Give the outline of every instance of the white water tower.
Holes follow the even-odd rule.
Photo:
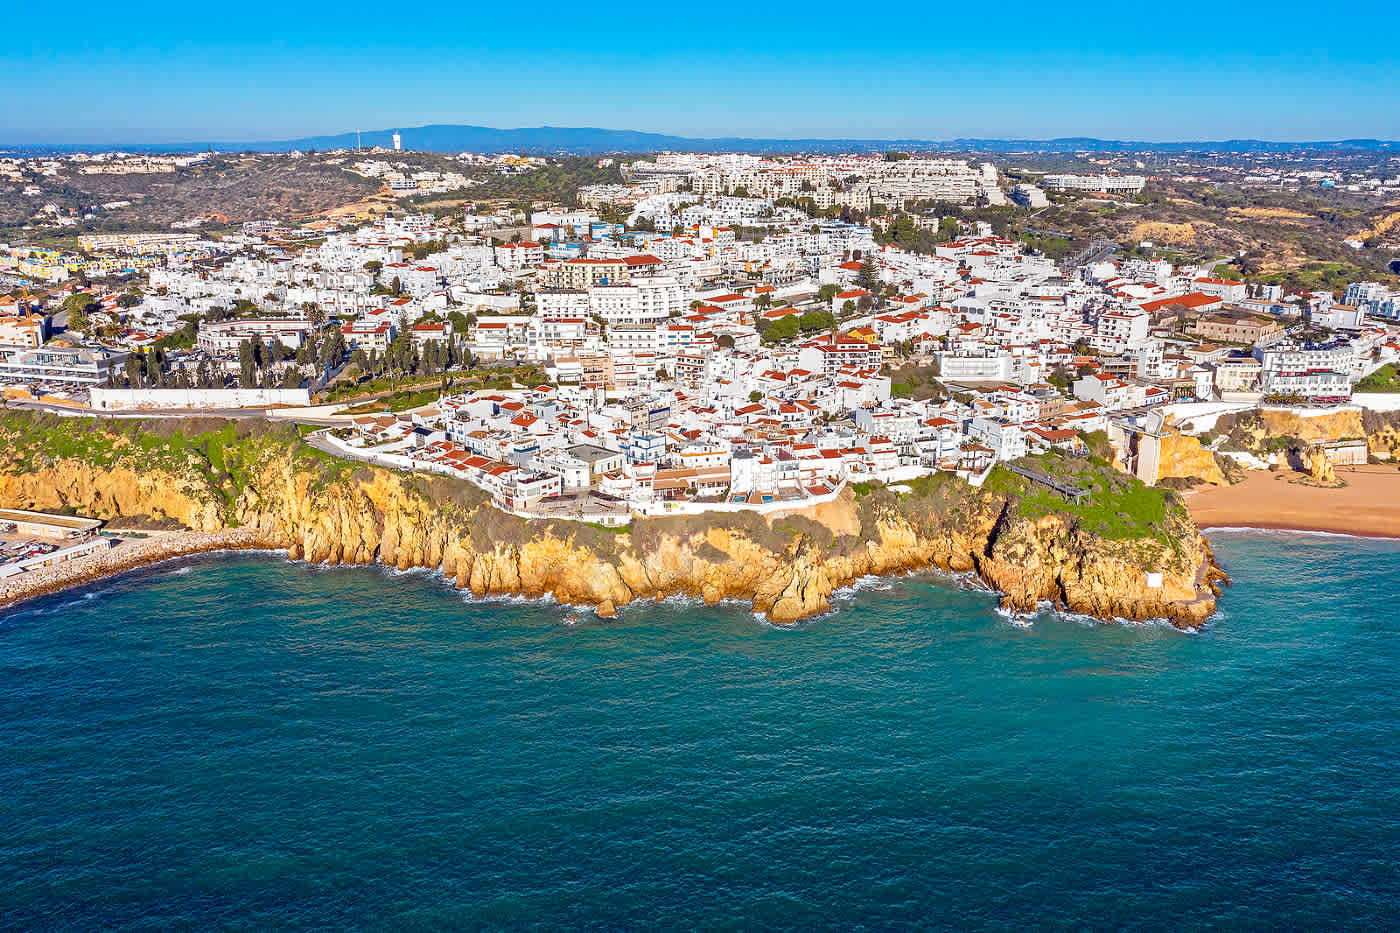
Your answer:
[[[402,150],[402,145],[401,136],[398,132],[392,133],[392,142],[393,150],[397,152]]]

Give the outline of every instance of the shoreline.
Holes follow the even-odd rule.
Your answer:
[[[1183,499],[1202,533],[1232,529],[1323,534],[1400,541],[1400,471],[1393,465],[1370,464],[1336,468],[1336,476],[1346,484],[1339,487],[1321,487],[1302,482],[1306,474],[1265,471],[1251,472],[1244,481],[1233,486],[1203,487],[1186,493]]]
[[[1254,533],[1267,534],[1272,533],[1378,541],[1400,541],[1400,535],[1384,535],[1368,534],[1317,528],[1304,528],[1260,523],[1262,524],[1213,525],[1201,527],[1202,534],[1207,534],[1211,532],[1224,533]]]
[[[214,532],[170,532],[158,538],[127,542],[101,553],[55,566],[43,568],[0,583],[0,617],[24,603],[68,592],[177,559],[227,553],[255,552],[290,555],[287,546],[270,541],[249,527]],[[865,588],[866,581],[892,581],[930,572],[946,576],[953,587],[964,591],[991,593],[998,597],[997,613],[1013,618],[1049,612],[1067,617],[1091,618],[1101,624],[1156,621],[1184,631],[1195,631],[1200,623],[1190,624],[1167,616],[1101,617],[1043,599],[1032,611],[1009,608],[1004,604],[1005,595],[975,571],[956,572],[931,562],[918,566],[907,566],[881,573],[865,573],[838,585],[832,592],[848,595]],[[561,600],[551,591],[535,594],[524,591],[502,591],[491,588],[478,594],[471,586],[460,586],[439,566],[414,565],[403,569],[376,559],[369,563],[323,562],[323,566],[374,567],[400,574],[419,572],[441,575],[452,589],[479,601],[506,600],[542,601],[595,613],[602,620],[614,619],[622,606],[651,601],[640,595],[619,606],[590,603]],[[767,624],[781,629],[838,612],[840,607],[829,604],[824,610],[791,621],[773,622],[767,613],[754,608],[752,597],[728,597],[719,602],[746,602],[750,611]],[[694,599],[709,606],[702,596],[680,589],[655,596],[656,602],[674,598]],[[306,558],[285,556],[289,560],[313,566]]]
[[[0,583],[0,613],[28,601],[73,590],[103,580],[179,558],[203,555],[225,551],[275,550],[251,529],[233,529],[219,532],[177,532],[146,540],[125,542],[106,551],[54,566],[37,569]]]
[[[474,593],[470,587],[459,587],[440,567],[416,566],[403,569],[377,561],[367,564],[314,562],[286,556],[289,549],[267,543],[241,529],[213,533],[191,532],[171,533],[166,540],[173,542],[170,547],[144,549],[139,555],[127,550],[122,561],[101,560],[112,552],[47,569],[68,571],[51,579],[30,581],[28,586],[16,586],[14,580],[0,584],[0,616],[30,601],[67,593],[94,584],[184,558],[240,553],[281,554],[286,561],[304,565],[352,568],[377,568],[395,575],[436,575],[457,593],[478,602],[533,602],[592,612],[605,621],[616,618],[617,610],[638,603],[678,600],[710,606],[702,597],[679,590],[649,599],[640,596],[604,615],[599,605],[561,601],[551,592],[535,595],[519,592]],[[845,600],[861,591],[883,589],[878,585],[929,574],[941,577],[949,588],[965,592],[991,594],[999,599],[994,613],[1014,623],[1046,613],[1065,618],[1089,619],[1098,624],[1162,624],[1189,634],[1197,632],[1200,626],[1184,624],[1166,616],[1145,618],[1117,617],[1100,618],[1044,599],[1032,610],[1011,609],[1000,604],[1005,594],[991,586],[978,573],[949,571],[932,564],[883,573],[866,574],[836,588],[832,594]],[[772,622],[767,613],[754,608],[751,599],[728,596],[714,604],[740,603],[765,625],[781,629],[839,613],[840,607],[834,604],[819,613],[789,622]],[[87,561],[99,561],[101,566],[82,566]]]

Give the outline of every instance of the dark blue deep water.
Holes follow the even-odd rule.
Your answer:
[[[1159,626],[1100,626],[1045,617],[1022,629],[996,614],[992,597],[913,577],[854,594],[833,614],[788,631],[765,626],[739,606],[632,606],[610,624],[551,605],[467,601],[433,576],[294,565],[272,555],[223,556],[166,565],[0,615],[0,925],[9,928],[325,927],[461,928],[544,927],[1205,927],[1396,928],[1400,906],[1400,545],[1362,540],[1251,533],[1218,535],[1218,552],[1236,579],[1215,622],[1194,636]]]

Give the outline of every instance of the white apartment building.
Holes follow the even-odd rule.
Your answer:
[[[687,311],[687,290],[674,279],[666,277],[637,278],[626,285],[598,285],[588,289],[588,311],[612,325],[625,324],[660,323],[672,317],[679,317]]]
[[[395,336],[395,325],[388,321],[359,320],[342,325],[342,336],[347,346],[353,349],[373,350],[382,354],[393,341]]]
[[[1141,393],[1135,392],[1133,385],[1109,374],[1095,373],[1080,378],[1073,384],[1073,391],[1076,398],[1099,403],[1106,409],[1113,410],[1136,406],[1141,403]]]
[[[1004,461],[1017,459],[1027,454],[1027,440],[1025,432],[1020,425],[1001,417],[979,417],[971,420],[968,426],[968,437],[984,444],[995,452],[997,458]]]
[[[1400,296],[1388,287],[1376,282],[1362,282],[1349,284],[1343,300],[1343,304],[1361,309],[1362,313],[1394,319],[1400,318]]]
[[[1042,182],[1045,187],[1060,190],[1100,193],[1133,194],[1142,191],[1146,184],[1146,178],[1138,175],[1112,175],[1106,174],[1090,175],[1068,174],[1046,175]]]
[[[1033,208],[1042,208],[1048,206],[1048,200],[1043,190],[1032,184],[1017,184],[1012,188],[1011,199],[1017,204]]]
[[[666,349],[666,341],[662,329],[655,324],[624,324],[611,327],[608,332],[608,348],[615,357],[620,355],[657,354]]]
[[[496,264],[507,271],[514,271],[532,268],[543,262],[545,257],[544,247],[538,243],[525,241],[497,246],[494,251]]]
[[[1350,374],[1355,360],[1355,352],[1348,341],[1336,341],[1326,344],[1308,344],[1291,341],[1283,341],[1266,348],[1255,347],[1254,354],[1261,364],[1260,389],[1266,394],[1294,395],[1309,398],[1346,398],[1351,396]]]
[[[980,354],[964,352],[941,352],[936,355],[939,363],[940,380],[957,382],[1012,382],[1016,368],[1013,356],[1006,352]]]
[[[540,317],[547,318],[566,318],[587,317],[590,312],[590,297],[588,291],[580,289],[542,288],[536,294],[536,302]]]
[[[1203,277],[1192,280],[1191,287],[1193,291],[1217,297],[1225,302],[1233,304],[1243,301],[1246,297],[1246,284],[1241,281],[1223,279],[1216,277]]]
[[[1150,316],[1143,310],[1132,310],[1128,311],[1112,311],[1099,315],[1095,323],[1094,344],[1104,352],[1121,353],[1136,347],[1146,340],[1149,332]]]

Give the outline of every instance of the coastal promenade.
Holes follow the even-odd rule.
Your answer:
[[[221,550],[250,549],[266,546],[252,529],[233,529],[219,532],[173,532],[142,540],[126,540],[117,546],[99,553],[54,566],[37,569],[0,582],[0,608],[25,600],[82,585],[93,581],[172,558]]]
[[[1250,471],[1244,481],[1234,486],[1204,487],[1186,494],[1185,499],[1193,518],[1201,528],[1248,527],[1265,529],[1311,531],[1374,537],[1400,538],[1400,469],[1390,463],[1336,468],[1336,475],[1346,485],[1334,488],[1306,484],[1304,474],[1290,472]]]

